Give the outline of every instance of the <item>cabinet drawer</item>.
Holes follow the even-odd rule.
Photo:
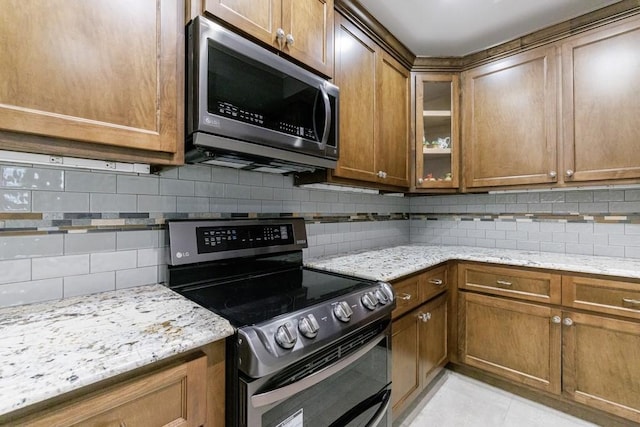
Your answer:
[[[420,301],[424,302],[448,288],[447,266],[440,266],[421,275],[422,281],[420,288]]]
[[[392,317],[395,318],[405,313],[418,306],[421,302],[419,292],[421,275],[416,275],[392,284],[396,293],[396,307],[392,313]]]
[[[640,282],[620,281],[595,278],[572,276],[563,276],[562,283],[562,304],[569,307],[640,319]]]
[[[489,294],[498,295],[546,303],[560,304],[561,298],[561,275],[525,270],[515,268],[461,264],[460,269],[460,279],[459,288]]]

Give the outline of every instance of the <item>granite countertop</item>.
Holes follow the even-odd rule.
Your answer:
[[[617,276],[629,278],[640,278],[640,260],[595,256],[562,254],[528,251],[457,246],[432,246],[416,244],[375,249],[305,260],[305,265],[317,269],[351,275],[367,279],[390,281],[450,260],[459,260],[483,262],[515,266],[532,267],[583,273]]]
[[[0,416],[24,407],[177,354],[194,349],[233,334],[234,330],[229,322],[161,285],[151,285],[44,303],[0,309]]]

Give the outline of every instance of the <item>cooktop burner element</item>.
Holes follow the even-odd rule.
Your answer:
[[[169,286],[186,297],[229,320],[237,329],[238,368],[247,375],[256,378],[275,371],[355,330],[379,318],[389,315],[395,303],[393,290],[388,284],[304,268],[302,261],[302,248],[306,247],[306,233],[304,220],[299,218],[280,219],[172,221],[168,223],[171,258],[168,277]]]

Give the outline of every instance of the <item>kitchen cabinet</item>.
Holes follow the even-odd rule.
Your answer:
[[[354,25],[338,14],[336,20],[336,41],[335,82],[340,88],[340,157],[336,168],[332,174],[336,177],[400,187],[408,187],[409,121],[410,76],[408,71],[397,61]]]
[[[484,370],[522,384],[553,393],[559,393],[561,384],[560,369],[561,334],[560,320],[561,310],[545,306],[503,299],[480,294],[461,292],[459,306],[460,324],[461,332],[458,338],[461,351],[460,359],[464,363]],[[557,323],[551,321],[555,316]]]
[[[640,128],[637,118],[640,107],[640,99],[634,95],[640,91],[640,53],[637,48],[640,43],[640,18],[636,16],[602,26],[572,37],[463,72],[463,124],[462,128],[464,181],[465,188],[473,189],[515,185],[550,184],[557,186],[572,186],[589,182],[636,180],[640,177],[640,159],[636,153],[636,143]]]
[[[640,110],[640,72],[640,18],[635,18],[600,28],[571,39],[562,44],[562,85],[564,166],[562,170],[564,179],[567,184],[590,181],[640,178],[640,158],[637,147],[640,124],[638,117]]]
[[[563,313],[563,392],[574,401],[606,411],[625,418],[636,423],[640,423],[640,366],[638,362],[637,353],[640,346],[640,323],[616,319],[598,315],[569,311]]]
[[[202,0],[203,11],[221,19],[254,38],[284,53],[329,77],[333,75],[334,23],[334,0]]]
[[[33,0],[7,0],[0,7],[0,73],[3,77],[0,86],[0,149],[133,162],[163,164],[181,164],[183,160],[183,109],[184,5],[182,1],[160,0],[89,2],[78,0],[59,0],[44,2]]]
[[[459,331],[458,336],[459,362],[529,387],[547,392],[567,402],[574,402],[604,411],[633,422],[640,422],[640,366],[636,361],[635,353],[640,346],[640,281],[596,277],[588,275],[559,274],[515,268],[465,263],[459,263],[458,286],[459,290],[458,315]]]
[[[415,158],[415,189],[456,189],[459,185],[459,77],[455,74],[444,74],[420,73],[415,75],[415,129],[416,135]]]
[[[557,100],[558,48],[553,45],[538,48],[481,66],[462,73],[463,101],[462,138],[464,142],[463,153],[464,187],[470,188],[530,184],[545,184],[557,182]]]
[[[397,297],[397,306],[393,313],[392,334],[392,404],[393,418],[397,417],[430,382],[440,371],[447,361],[448,336],[447,332],[448,298],[446,291],[448,287],[446,266],[442,266],[399,281],[393,284]]]
[[[225,427],[225,340],[220,340],[206,345],[191,353],[177,356],[174,360],[143,367],[97,384],[92,384],[62,396],[24,408],[20,413],[0,417],[0,424],[39,426],[100,425],[119,426],[126,425],[155,427],[160,425]]]
[[[17,421],[17,425],[43,426],[62,425],[105,425],[160,426],[164,425],[179,426],[200,426],[206,424],[207,410],[207,357],[200,353],[200,357],[186,362],[177,363],[153,372],[79,398],[75,400],[46,410],[33,416]]]

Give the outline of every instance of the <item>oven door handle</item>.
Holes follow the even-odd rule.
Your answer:
[[[387,387],[375,395],[363,401],[347,413],[337,420],[332,423],[329,427],[337,427],[346,426],[368,409],[377,405],[380,404],[381,406],[366,425],[368,427],[377,427],[383,418],[387,416],[387,412],[391,403],[391,390],[390,383]]]
[[[368,343],[350,355],[327,367],[292,384],[280,388],[257,394],[251,396],[251,404],[256,408],[268,405],[290,397],[317,384],[344,369],[365,355],[379,344],[383,340],[387,338],[387,333],[381,333]]]

